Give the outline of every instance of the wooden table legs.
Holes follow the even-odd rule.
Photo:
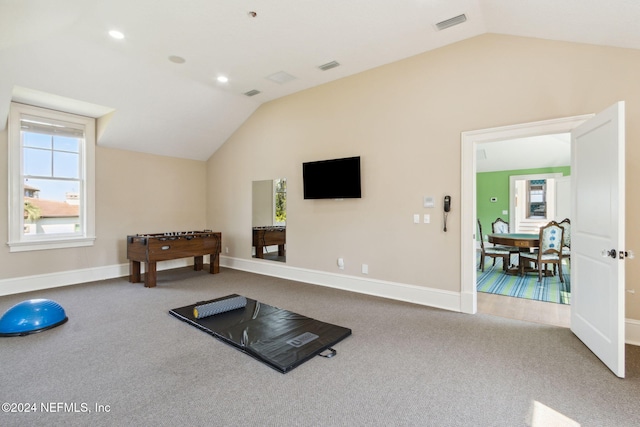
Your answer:
[[[157,276],[157,262],[147,262],[146,265],[144,277],[144,286],[151,288],[156,286]],[[141,262],[137,261],[130,261],[129,268],[129,282],[134,283],[139,283],[141,280]],[[220,272],[219,263],[219,256],[216,254],[210,254],[210,263],[209,274],[216,274]],[[200,271],[203,269],[203,256],[194,256],[194,271]]]

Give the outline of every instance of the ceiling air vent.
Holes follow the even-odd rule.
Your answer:
[[[467,19],[465,14],[461,14],[452,18],[442,21],[436,24],[436,27],[438,31],[444,30],[445,29],[462,23],[466,21]]]
[[[273,74],[265,78],[279,84],[283,84],[293,80],[297,78],[296,77],[287,73],[287,72],[283,71],[279,71],[279,72]]]
[[[321,65],[318,68],[324,71],[340,66],[340,64],[336,61],[331,61],[331,62]]]
[[[244,95],[249,96],[249,97],[254,96],[261,93],[261,92],[255,89],[249,91],[244,93]]]

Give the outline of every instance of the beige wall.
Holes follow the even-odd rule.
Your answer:
[[[96,153],[96,240],[93,247],[10,253],[7,245],[0,245],[0,280],[13,278],[127,263],[125,236],[129,234],[202,229],[205,225],[206,162],[178,159],[104,148],[97,146]],[[0,199],[3,206],[0,210],[0,224],[7,224],[7,131],[0,132],[0,179]],[[0,241],[7,242],[7,227],[3,225],[0,229]]]
[[[640,229],[632,214],[640,208],[638,193],[633,184],[640,179],[640,150],[637,143],[640,132],[640,51],[493,35],[485,35],[270,102],[260,107],[206,163],[97,147],[96,156],[96,245],[88,248],[9,253],[6,244],[0,248],[0,280],[126,263],[126,234],[212,228],[221,231],[230,257],[251,259],[251,181],[278,178],[288,178],[287,266],[358,276],[362,262],[369,265],[369,278],[458,292],[460,288],[460,133],[464,131],[597,112],[619,100],[627,101],[627,248],[640,251]],[[354,155],[362,156],[363,199],[338,201],[302,199],[302,162]],[[640,268],[637,259],[627,262],[627,288],[637,290],[627,295],[627,318],[640,319]],[[0,192],[0,224],[7,224],[7,131],[0,132]],[[442,231],[441,199],[446,193],[454,197],[447,234]],[[431,213],[432,224],[413,224],[412,215]],[[422,208],[423,196],[434,196],[438,202],[438,209]],[[345,258],[345,270],[337,270],[336,258]],[[0,227],[0,240],[7,242],[7,227]]]
[[[263,104],[207,162],[208,190],[207,225],[224,232],[223,246],[228,247],[230,257],[251,258],[251,181],[281,177],[288,178],[287,266],[359,276],[361,263],[369,264],[369,278],[454,291],[460,291],[460,242],[461,132],[465,131],[598,112],[619,100],[627,101],[627,249],[640,248],[640,233],[631,213],[639,211],[639,198],[633,184],[640,179],[638,138],[640,134],[640,51],[494,35],[485,35]],[[359,200],[303,200],[301,163],[307,161],[357,155],[362,156],[363,198]],[[447,234],[442,231],[441,199],[447,193],[454,199]],[[627,294],[627,318],[640,319],[640,287],[635,294]],[[627,266],[627,288],[634,288],[640,279],[638,261],[628,261]],[[414,213],[431,213],[432,224],[414,225],[412,219]],[[423,196],[434,196],[438,203],[437,209],[424,209]],[[345,258],[345,271],[337,270],[336,258]]]

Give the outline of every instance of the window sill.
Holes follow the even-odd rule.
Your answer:
[[[64,239],[44,240],[34,241],[8,242],[9,252],[20,252],[41,250],[58,249],[71,248],[78,247],[93,246],[96,237],[83,237],[81,238]]]

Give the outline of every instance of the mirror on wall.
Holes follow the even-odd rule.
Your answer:
[[[271,180],[253,181],[252,186],[252,257],[262,259],[282,262],[286,262],[286,195],[287,189],[285,177]]]

